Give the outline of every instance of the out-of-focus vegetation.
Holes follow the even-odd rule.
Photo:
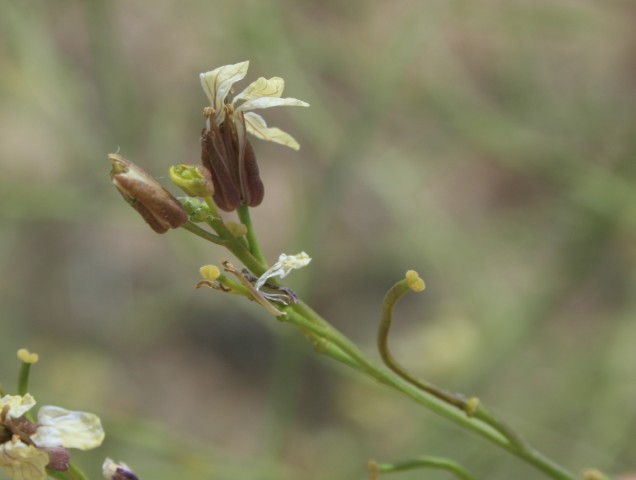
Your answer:
[[[279,75],[287,81],[286,95],[309,101],[311,109],[266,111],[269,123],[291,132],[302,145],[300,152],[254,141],[266,189],[265,203],[252,213],[269,259],[305,249],[314,259],[310,267],[291,276],[289,283],[334,324],[372,352],[383,292],[410,267],[419,270],[429,289],[399,306],[392,341],[395,355],[418,374],[454,390],[478,396],[543,451],[575,471],[592,465],[615,474],[636,469],[636,128],[636,4],[628,1],[316,1],[59,1],[0,0],[0,273],[0,379],[8,391],[17,371],[16,349],[26,347],[41,354],[32,377],[32,393],[43,402],[100,413],[108,439],[98,452],[75,456],[94,479],[105,455],[130,463],[144,478],[271,479],[365,478],[366,460],[400,460],[423,454],[451,456],[483,479],[536,479],[538,474],[502,452],[378,386],[363,381],[314,354],[302,338],[252,306],[214,292],[195,290],[199,266],[228,256],[179,230],[158,237],[121,200],[109,181],[106,154],[117,150],[167,183],[167,168],[173,163],[198,161],[204,97],[197,74],[224,64],[250,59],[249,78]],[[422,472],[397,474],[402,479],[424,478]],[[433,471],[426,478],[449,478]]]

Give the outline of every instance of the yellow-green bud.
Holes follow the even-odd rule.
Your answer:
[[[206,280],[211,281],[215,281],[221,275],[220,270],[217,266],[213,265],[206,265],[201,267],[199,271],[202,277]]]
[[[188,216],[184,208],[178,200],[166,190],[149,174],[133,163],[116,154],[112,154],[108,156],[113,166],[110,173],[113,183],[126,201],[139,213],[155,232],[164,233],[171,228],[177,228],[188,221]]]
[[[206,197],[213,196],[214,190],[210,173],[207,168],[200,165],[194,165],[180,164],[169,168],[169,175],[173,183],[184,191],[187,195],[195,197]]]
[[[38,354],[34,353],[30,353],[28,350],[24,349],[19,349],[17,352],[17,356],[20,361],[27,364],[33,364],[38,362],[39,358]]]
[[[420,278],[418,273],[414,270],[408,270],[405,275],[405,278],[410,289],[416,292],[422,292],[425,288],[425,282]]]

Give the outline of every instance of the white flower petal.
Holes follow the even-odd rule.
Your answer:
[[[247,101],[234,109],[237,111],[245,111],[282,106],[297,106],[308,107],[309,103],[293,98],[264,97],[259,97]]]
[[[276,127],[268,127],[264,119],[258,114],[252,112],[248,112],[244,114],[247,131],[253,135],[261,139],[281,144],[289,147],[295,150],[299,150],[300,147],[297,141],[290,135]]]
[[[38,428],[35,434],[30,437],[38,447],[56,447],[75,448],[86,450],[99,446],[102,442],[105,435],[99,418],[93,414],[77,411],[70,411],[56,406],[44,406],[38,412]]]
[[[304,267],[311,262],[311,258],[304,251],[296,255],[291,255],[281,254],[278,261],[260,277],[254,285],[257,290],[263,286],[269,278],[277,276],[283,278],[289,274],[292,270]]]
[[[10,418],[18,418],[22,416],[33,407],[36,403],[35,399],[28,393],[23,396],[15,395],[6,395],[0,398],[0,412],[4,409],[5,405],[9,407],[7,417]]]
[[[262,97],[281,97],[284,87],[284,79],[278,77],[274,77],[267,79],[263,77],[259,77],[258,79],[247,86],[244,90],[234,97],[233,104],[239,100],[246,101]]]
[[[45,468],[49,461],[47,453],[32,446],[26,444],[14,437],[15,438],[0,445],[0,466],[5,468],[10,478],[14,480],[45,480],[47,476]]]
[[[200,74],[201,85],[217,115],[223,115],[223,106],[226,98],[233,84],[245,77],[249,66],[249,61],[244,61],[236,64],[219,67],[211,71]]]

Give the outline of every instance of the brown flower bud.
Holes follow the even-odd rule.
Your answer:
[[[171,228],[177,228],[188,221],[188,216],[184,208],[178,200],[166,190],[149,174],[133,163],[116,154],[109,154],[112,167],[110,174],[114,184],[125,200],[139,213],[155,232],[164,233]]]

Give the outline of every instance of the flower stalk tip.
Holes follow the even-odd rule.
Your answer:
[[[39,359],[39,355],[36,353],[32,353],[30,352],[26,349],[19,349],[17,352],[17,356],[20,361],[26,364],[32,364],[37,363]]]
[[[420,278],[418,273],[414,270],[408,270],[405,275],[405,278],[410,289],[415,292],[422,292],[425,288],[425,284],[424,280]]]
[[[206,265],[201,267],[199,271],[201,275],[204,279],[212,282],[218,279],[221,274],[219,267],[212,265]]]

